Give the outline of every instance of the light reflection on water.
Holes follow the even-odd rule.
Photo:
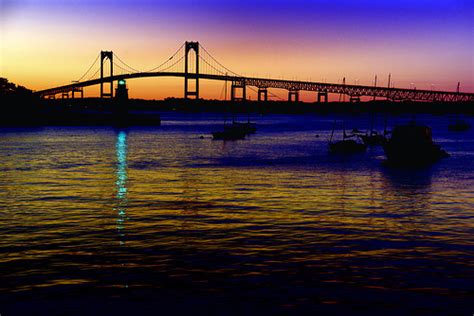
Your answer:
[[[435,136],[453,156],[426,170],[410,171],[391,170],[382,166],[383,154],[380,149],[372,149],[362,156],[340,157],[327,155],[327,139],[331,131],[332,117],[275,116],[258,118],[259,132],[248,140],[224,143],[199,138],[222,125],[221,117],[200,117],[198,121],[180,116],[165,119],[162,128],[133,128],[116,131],[110,128],[49,128],[33,131],[6,130],[0,134],[0,252],[0,308],[14,312],[41,309],[44,313],[57,314],[60,309],[74,315],[71,300],[83,306],[77,310],[107,314],[151,306],[178,313],[211,309],[217,314],[348,312],[352,314],[395,314],[408,311],[423,314],[465,312],[471,305],[473,272],[474,160],[474,133],[454,134],[446,132],[447,121],[441,118],[421,117],[433,126]],[[362,130],[369,120],[359,117],[351,119]]]
[[[117,205],[115,209],[114,209],[117,213],[117,229],[119,233],[120,239],[120,245],[125,245],[125,223],[127,216],[126,212],[127,202],[127,177],[128,179],[127,170],[127,135],[126,131],[119,131],[117,135],[116,150],[116,179],[116,191]]]

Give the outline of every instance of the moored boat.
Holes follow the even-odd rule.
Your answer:
[[[246,136],[255,133],[257,129],[255,123],[249,123],[251,122],[243,123],[233,121],[232,124],[224,124],[223,131],[212,132],[213,138],[215,140],[236,140],[245,139]]]
[[[329,148],[329,152],[335,154],[351,154],[365,152],[367,147],[367,145],[363,143],[360,139],[360,135],[358,130],[353,130],[351,135],[347,135],[344,126],[343,129],[343,140],[333,142],[333,139],[336,122],[335,121],[334,126],[332,131],[328,146]],[[358,139],[356,140],[352,139],[350,138]]]
[[[347,139],[335,142],[330,142],[329,145],[329,150],[331,153],[344,154],[348,154],[365,152],[367,146],[364,144],[351,139]]]
[[[383,135],[379,134],[375,131],[372,131],[370,134],[360,135],[360,137],[365,145],[368,146],[375,146],[382,145],[384,142],[385,138]]]
[[[255,123],[245,122],[247,123],[235,122],[235,121],[230,125],[226,125],[224,126],[224,130],[229,129],[235,129],[240,130],[248,135],[249,134],[254,134],[257,130],[256,125]]]
[[[391,138],[386,140],[383,147],[385,153],[389,164],[405,166],[417,166],[431,164],[450,155],[438,145],[433,142],[432,137],[432,131],[430,127],[423,125],[419,125],[415,123],[411,123],[411,124],[396,126],[393,130]]]
[[[231,125],[224,125],[224,130],[220,131],[212,132],[213,138],[213,140],[238,140],[245,139],[247,133],[243,130],[239,128],[234,127]]]

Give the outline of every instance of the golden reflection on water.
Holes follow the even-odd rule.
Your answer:
[[[442,267],[447,276],[452,265],[465,270],[474,264],[461,258],[470,257],[466,247],[473,246],[473,192],[464,188],[472,184],[472,177],[459,184],[449,180],[458,172],[453,165],[446,171],[404,175],[381,168],[375,152],[371,164],[328,161],[326,143],[307,134],[281,137],[289,143],[281,143],[278,136],[258,135],[246,142],[224,143],[198,139],[195,134],[156,131],[70,130],[7,136],[1,137],[0,222],[0,247],[6,249],[7,255],[0,257],[0,266],[5,273],[1,278],[0,290],[22,289],[80,283],[102,288],[130,286],[161,287],[150,275],[199,283],[207,280],[203,273],[234,278],[270,276],[276,273],[295,274],[293,263],[312,272],[321,283],[343,283],[347,280],[371,288],[409,287],[410,278],[396,260],[427,260]],[[298,158],[305,155],[309,157],[302,163],[265,163],[285,156]],[[428,266],[409,265],[412,273],[431,273]],[[295,140],[303,139],[302,148],[310,148],[301,155],[301,148],[291,149]],[[416,287],[429,289],[429,281]],[[388,268],[392,278],[386,279],[384,273]],[[256,164],[246,162],[252,154]]]
[[[418,186],[402,183],[388,173],[377,170],[362,171],[340,168],[330,169],[314,167],[308,170],[294,170],[285,168],[216,166],[202,168],[162,164],[130,169],[128,159],[139,160],[144,158],[141,153],[143,140],[135,139],[132,145],[138,150],[129,154],[128,135],[126,131],[118,131],[115,137],[115,161],[113,169],[106,161],[112,157],[99,158],[108,152],[95,148],[74,150],[71,155],[42,155],[32,162],[19,162],[23,167],[30,166],[34,169],[6,173],[9,181],[3,183],[3,191],[16,203],[9,203],[11,210],[17,210],[15,217],[21,217],[24,223],[37,224],[40,218],[43,225],[54,225],[60,227],[71,222],[93,227],[102,224],[103,217],[98,216],[110,199],[104,198],[111,192],[110,183],[111,175],[115,177],[113,209],[116,215],[116,225],[120,238],[120,245],[125,243],[125,222],[128,218],[127,210],[133,210],[133,217],[138,219],[131,224],[130,229],[138,229],[151,223],[148,219],[159,219],[159,225],[179,229],[185,225],[194,229],[211,231],[243,228],[255,224],[294,225],[304,224],[316,227],[332,226],[372,231],[377,238],[377,230],[403,235],[410,231],[427,228],[439,211],[434,207],[448,191],[432,194],[430,176]],[[193,150],[202,151],[213,150],[223,144],[204,144],[203,148],[168,143],[153,142],[154,146],[146,154],[149,160],[176,159],[190,154]],[[58,147],[65,146],[64,142],[60,142],[49,139],[44,144],[54,143]],[[14,236],[27,238],[32,233],[26,231]],[[96,210],[94,215],[78,216],[89,210]],[[102,153],[92,159],[95,150]],[[431,216],[417,218],[427,213]],[[260,236],[269,234],[261,231]]]

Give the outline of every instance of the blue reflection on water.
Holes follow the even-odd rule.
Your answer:
[[[119,235],[120,242],[119,240],[120,245],[125,245],[125,233],[124,231],[126,218],[127,196],[127,181],[128,177],[127,170],[127,134],[125,131],[121,131],[117,134],[116,145],[116,193],[117,205],[114,209],[117,213],[117,228]]]

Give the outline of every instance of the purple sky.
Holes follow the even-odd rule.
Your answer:
[[[2,75],[15,82],[37,89],[68,82],[81,75],[87,68],[101,49],[111,49],[133,66],[146,69],[158,64],[186,40],[198,40],[230,69],[243,74],[318,80],[336,82],[345,76],[349,83],[372,84],[374,75],[378,74],[380,82],[386,81],[387,74],[391,72],[396,86],[409,87],[413,84],[421,89],[428,89],[433,86],[437,89],[454,90],[459,80],[463,91],[474,92],[473,47],[474,3],[466,0],[399,0],[395,1],[367,0],[270,1],[256,0],[250,1],[184,0],[162,1],[115,1],[3,0],[0,25],[2,29],[1,66]],[[160,98],[166,96],[149,91],[151,84],[141,80],[135,84],[135,97]],[[172,91],[181,91],[179,83],[175,90],[170,80],[168,84]]]

